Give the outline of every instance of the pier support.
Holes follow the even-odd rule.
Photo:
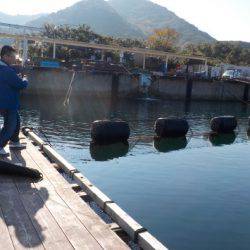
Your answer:
[[[123,63],[124,57],[124,52],[122,51],[120,51],[120,63]]]
[[[22,62],[22,66],[24,66],[27,61],[28,57],[28,40],[26,39],[24,40],[23,41],[23,47]]]
[[[53,59],[56,59],[56,43],[53,43]]]
[[[167,76],[168,69],[168,65],[169,57],[167,55],[165,63],[165,70]]]
[[[187,74],[186,79],[187,83],[186,92],[186,101],[190,101],[192,97],[193,81],[193,76],[190,72],[190,66],[189,64],[187,65],[186,74]]]
[[[249,86],[250,85],[246,84],[244,90],[243,99],[246,103],[248,101],[249,91]]]
[[[105,59],[105,51],[102,51],[101,54],[101,61],[104,61]]]
[[[206,78],[208,75],[208,69],[207,64],[207,60],[205,60],[205,66]]]
[[[112,82],[111,97],[112,101],[116,101],[118,97],[119,87],[119,78],[120,78],[118,74],[113,74],[112,77]]]
[[[146,54],[143,54],[143,70],[147,69],[146,68]]]

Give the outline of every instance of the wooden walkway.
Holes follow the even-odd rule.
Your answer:
[[[10,151],[10,156],[4,160],[25,165],[29,167],[37,169],[43,173],[44,179],[40,182],[35,183],[27,178],[0,176],[0,249],[6,250],[11,249],[58,249],[62,250],[71,249],[89,249],[93,250],[98,249],[130,249],[110,228],[109,225],[105,224],[93,210],[81,199],[77,193],[73,191],[72,187],[63,177],[32,143],[23,136],[22,141],[27,143],[27,149],[20,151]]]

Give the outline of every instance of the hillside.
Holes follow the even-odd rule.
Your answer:
[[[41,26],[45,23],[49,23],[59,25],[74,25],[85,24],[91,27],[92,30],[102,35],[106,35],[118,37],[143,37],[143,33],[137,28],[130,24],[115,11],[106,1],[102,0],[84,0],[77,3],[72,6],[65,9],[49,15],[27,23],[28,25],[37,26]]]
[[[182,19],[166,8],[159,5],[153,3],[148,0],[109,0],[110,5],[123,17],[129,22],[139,28],[147,35],[151,34],[154,29],[168,27],[176,30],[181,35],[180,40],[180,44],[183,45],[187,43],[194,43],[196,44],[204,42],[209,43],[216,41],[208,34],[199,30],[198,28],[193,25]]]
[[[6,23],[13,24],[23,25],[42,16],[45,16],[45,14],[31,15],[10,15],[0,12],[0,22]]]
[[[246,49],[250,50],[250,42],[236,41],[221,41],[221,42],[230,44],[236,46]]]

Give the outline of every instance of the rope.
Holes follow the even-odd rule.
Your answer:
[[[76,71],[74,71],[70,82],[69,85],[69,87],[67,93],[65,97],[65,99],[63,103],[63,104],[65,107],[69,105],[69,103],[73,87],[74,79],[75,81]]]

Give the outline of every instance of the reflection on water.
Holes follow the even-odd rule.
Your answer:
[[[221,134],[213,134],[211,133],[209,137],[209,139],[212,144],[212,145],[216,146],[220,146],[233,144],[236,139],[236,135],[233,131],[233,133]]]
[[[250,147],[247,132],[250,107],[237,103],[193,102],[187,104],[180,102],[133,100],[121,100],[114,102],[109,100],[87,99],[72,99],[68,107],[62,106],[63,100],[49,100],[42,98],[24,98],[22,112],[23,125],[37,127],[41,127],[46,137],[61,154],[81,171],[96,185],[115,201],[144,226],[171,249],[181,250],[186,249],[199,250],[218,249],[249,249],[250,241],[250,225],[248,221],[250,217],[250,170],[249,166],[250,158]],[[90,126],[93,121],[107,118],[119,118],[129,122],[131,129],[131,137],[128,145],[112,145],[105,147],[90,145]],[[186,118],[190,124],[191,130],[187,136],[187,140],[154,140],[154,121],[160,117],[173,117]],[[204,137],[202,133],[210,131],[210,118],[221,115],[233,115],[238,117],[239,125],[236,132],[236,138],[234,135],[211,137]]]
[[[186,137],[174,138],[159,138],[155,137],[154,142],[154,146],[159,152],[163,152],[164,153],[173,151],[183,149],[187,146],[188,141],[187,141]]]
[[[103,145],[96,144],[92,142],[90,144],[90,153],[92,158],[97,161],[106,161],[110,160],[124,156],[128,153],[129,149],[129,144],[124,142],[116,143],[115,144]]]

